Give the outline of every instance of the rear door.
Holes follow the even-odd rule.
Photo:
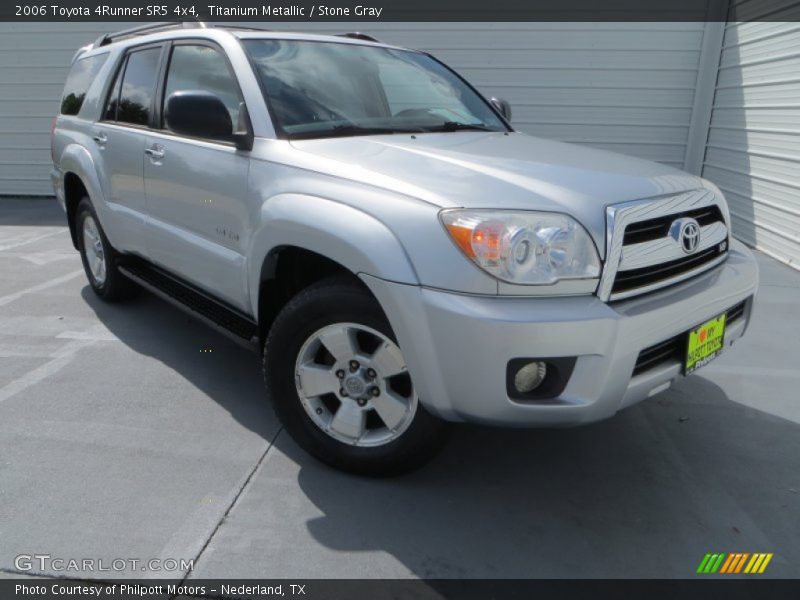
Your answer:
[[[249,214],[246,202],[249,152],[237,150],[232,143],[181,136],[170,130],[162,115],[170,94],[181,91],[207,91],[219,96],[231,114],[232,123],[238,123],[242,97],[234,74],[222,49],[206,41],[188,40],[172,42],[162,87],[157,131],[151,131],[145,142],[145,181],[148,217],[147,238],[149,256],[152,261],[180,277],[243,310],[248,311],[244,251],[247,240]]]
[[[123,57],[108,94],[101,118],[93,127],[92,137],[101,162],[98,171],[105,176],[107,208],[115,213],[115,218],[108,220],[113,223],[115,243],[120,250],[137,253],[146,256],[145,230],[146,210],[143,175],[146,132],[151,122],[155,100],[155,93],[163,46],[159,44],[133,48]]]

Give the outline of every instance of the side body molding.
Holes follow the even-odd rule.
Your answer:
[[[355,274],[364,274],[398,283],[417,284],[418,278],[404,248],[394,234],[383,222],[359,209],[324,198],[299,194],[285,193],[270,198],[262,205],[249,251],[248,278],[253,314],[258,314],[258,295],[264,261],[283,247],[296,246],[322,255],[340,264]]]

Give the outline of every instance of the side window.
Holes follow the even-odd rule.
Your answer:
[[[77,60],[73,65],[68,75],[62,97],[60,112],[65,115],[77,115],[79,112],[89,88],[108,57],[108,54],[101,54]]]
[[[120,122],[146,126],[149,121],[152,101],[154,94],[161,48],[156,47],[132,52],[128,57],[122,76],[122,82],[119,92],[116,120]]]
[[[103,115],[103,120],[116,121],[122,77],[124,73],[125,65],[128,57],[124,58],[121,66],[117,73],[110,93],[107,102]]]
[[[241,99],[238,93],[238,87],[234,76],[221,52],[211,47],[200,45],[181,45],[174,46],[170,60],[164,96],[165,107],[171,94],[180,91],[204,91],[213,93],[223,101],[231,116],[231,120],[235,128],[238,123]]]

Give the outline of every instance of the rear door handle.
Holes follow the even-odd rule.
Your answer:
[[[93,135],[92,138],[98,145],[104,145],[107,141],[108,139],[106,134],[101,132]]]
[[[163,147],[159,144],[154,144],[153,146],[144,150],[145,154],[146,154],[155,160],[159,160],[165,157],[165,153]]]

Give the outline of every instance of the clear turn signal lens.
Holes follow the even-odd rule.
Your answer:
[[[452,238],[461,250],[480,267],[498,279],[512,283],[533,285],[551,284],[561,279],[597,278],[600,272],[600,260],[593,242],[584,228],[573,219],[563,214],[526,211],[499,211],[454,209],[440,212],[441,220]]]

